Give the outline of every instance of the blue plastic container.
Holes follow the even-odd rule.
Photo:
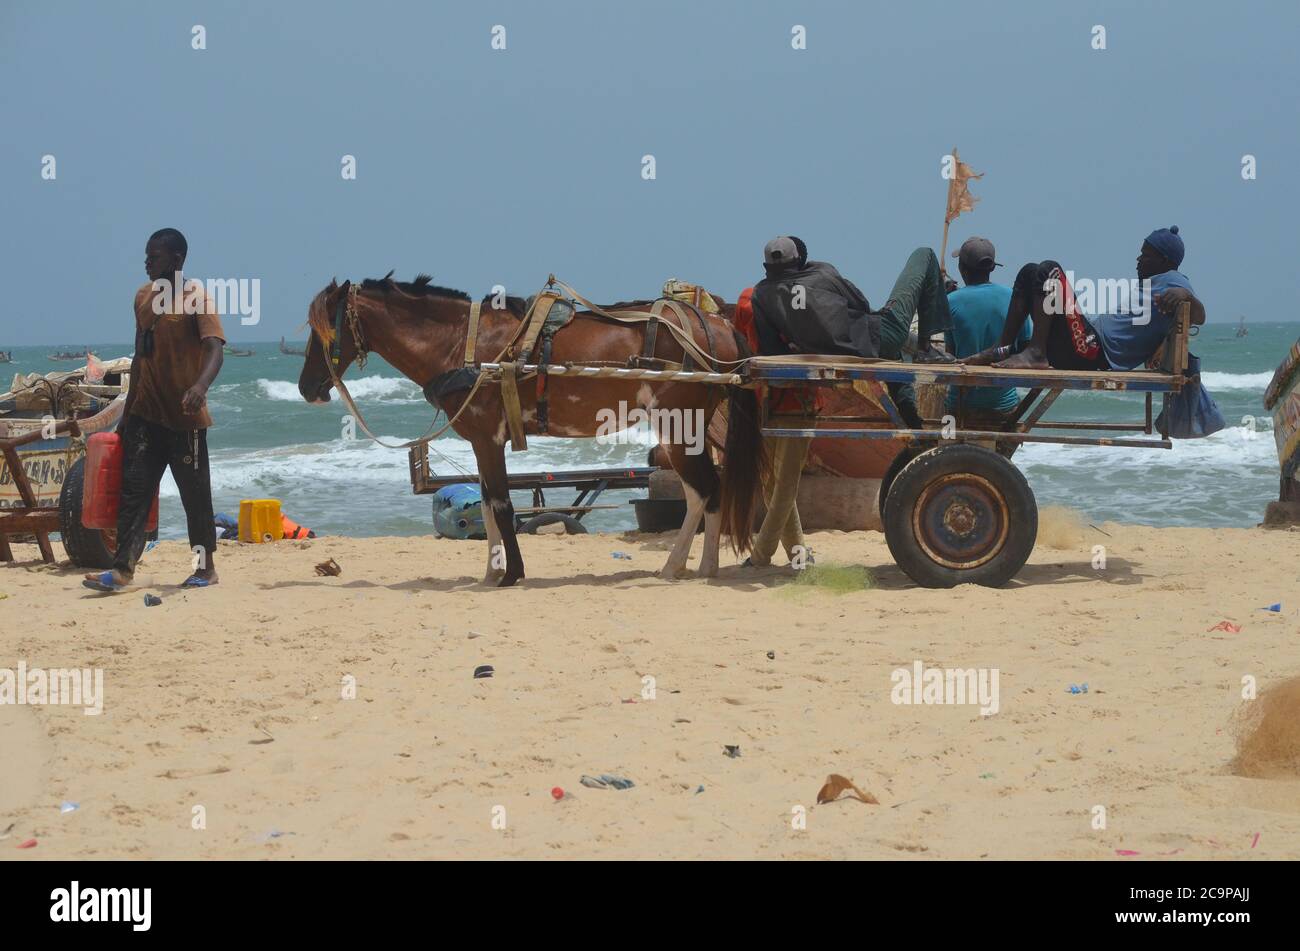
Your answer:
[[[433,496],[433,519],[437,536],[454,539],[486,539],[486,530],[482,512],[482,502],[480,490],[477,484],[456,484],[439,489]]]

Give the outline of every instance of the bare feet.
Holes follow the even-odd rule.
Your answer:
[[[1043,354],[1032,349],[1027,349],[1004,360],[992,365],[997,368],[1010,369],[1049,369],[1050,365]]]

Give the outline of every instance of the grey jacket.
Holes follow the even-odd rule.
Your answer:
[[[752,297],[753,313],[761,354],[768,355],[796,352],[819,354],[842,354],[877,357],[880,337],[878,315],[871,312],[870,304],[860,290],[827,262],[808,261],[805,268],[781,272],[777,277],[766,277],[755,285]],[[802,307],[797,306],[796,295],[802,288]]]

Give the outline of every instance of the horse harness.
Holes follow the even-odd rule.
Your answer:
[[[597,306],[551,275],[545,288],[531,300],[520,326],[495,362],[500,366],[500,386],[513,451],[521,451],[527,448],[517,384],[531,374],[536,376],[536,420],[540,436],[548,433],[548,374],[554,335],[576,316],[575,301],[593,314],[622,324],[647,324],[642,352],[627,359],[628,367],[664,370],[691,370],[698,364],[714,369],[718,365],[713,338],[705,315],[693,304],[665,297],[651,302],[648,312],[640,304],[608,310]],[[449,393],[470,389],[457,418],[483,381],[475,355],[482,311],[481,301],[471,301],[463,366],[437,375],[421,388],[430,404]],[[364,368],[368,352],[356,306],[358,285],[350,282],[335,307],[333,333],[328,355],[332,379],[355,416],[360,415],[337,372],[341,359],[342,336],[345,325],[353,337],[358,368]],[[655,356],[661,323],[683,348],[683,361],[679,364]],[[688,315],[693,313],[704,334],[705,348],[698,346]],[[533,370],[522,371],[541,342]],[[664,317],[665,309],[674,313],[675,322]],[[362,428],[378,441],[361,420]]]
[[[606,310],[589,302],[552,276],[543,290],[531,300],[519,329],[496,362],[501,366],[501,392],[513,451],[527,449],[518,385],[526,376],[536,375],[536,422],[539,436],[549,433],[549,367],[555,333],[570,323],[576,315],[575,300],[595,315],[622,323],[645,323],[646,331],[641,354],[628,358],[627,366],[668,370],[692,370],[697,360],[712,368],[716,362],[713,338],[705,316],[691,304],[666,297],[652,302],[648,311],[626,308]],[[469,386],[479,371],[475,356],[482,306],[480,301],[471,302],[463,368],[437,376],[425,389],[427,399]],[[655,357],[659,325],[664,324],[683,347],[683,361],[679,364]],[[694,314],[704,334],[705,350],[696,343],[688,314]],[[670,310],[677,321],[667,320],[664,311]],[[531,364],[537,369],[522,373],[522,367]],[[557,284],[568,294],[554,289]]]

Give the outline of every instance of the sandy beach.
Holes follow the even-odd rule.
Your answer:
[[[330,538],[256,546],[221,543],[218,588],[180,592],[189,554],[181,542],[166,542],[146,557],[134,592],[102,597],[82,589],[78,570],[39,566],[30,545],[16,549],[25,562],[0,568],[1,667],[104,669],[103,713],[93,717],[73,706],[0,705],[0,861],[90,858],[990,858],[995,859],[1300,858],[1300,779],[1234,776],[1233,718],[1247,674],[1263,688],[1300,673],[1300,532],[1087,526],[1046,519],[1034,557],[1007,589],[918,590],[893,564],[880,533],[811,535],[819,565],[865,565],[875,585],[846,594],[795,582],[790,569],[740,570],[728,554],[717,580],[660,581],[666,536],[610,535],[521,537],[529,578],[513,590],[483,588],[484,544],[425,538]],[[998,711],[985,717],[977,705],[894,704],[892,672],[924,667],[997,669]],[[830,773],[846,775],[880,803],[815,801]],[[584,788],[583,774],[628,777],[630,790]],[[333,557],[342,576],[317,577],[312,566]],[[1106,568],[1093,569],[1094,545],[1105,545]],[[346,676],[355,677],[355,699],[342,698]],[[491,679],[473,679],[480,664],[496,669]],[[144,591],[164,600],[146,608]]]

